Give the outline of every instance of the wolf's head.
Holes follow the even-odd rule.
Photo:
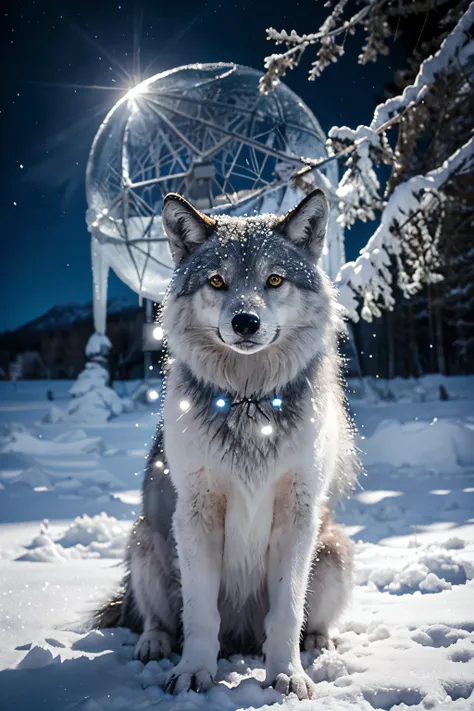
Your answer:
[[[238,392],[272,390],[293,378],[333,340],[335,313],[332,292],[327,279],[318,266],[323,247],[328,215],[328,204],[323,192],[316,190],[305,198],[297,207],[282,217],[271,215],[236,218],[223,216],[213,219],[201,213],[179,195],[169,193],[164,200],[162,218],[176,268],[165,303],[164,326],[173,355],[187,364],[196,376]]]

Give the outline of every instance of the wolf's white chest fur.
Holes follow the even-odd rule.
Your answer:
[[[187,432],[181,431],[181,446],[175,449],[169,460],[170,469],[174,474],[173,479],[179,493],[192,499],[198,509],[197,513],[204,518],[210,527],[224,525],[224,540],[222,564],[222,586],[226,593],[243,602],[252,594],[258,592],[265,578],[267,552],[273,526],[275,522],[275,509],[282,507],[282,492],[278,482],[284,478],[284,472],[255,472],[255,476],[250,482],[237,464],[232,470],[223,465],[221,453],[210,451],[202,441],[199,447],[197,438],[189,437],[194,426],[189,420]]]
[[[258,592],[265,580],[268,550],[272,533],[291,512],[294,480],[313,469],[315,425],[302,426],[297,441],[288,442],[281,440],[277,459],[272,458],[262,470],[253,472],[250,480],[243,464],[232,460],[232,467],[219,448],[214,449],[211,443],[203,440],[203,433],[200,423],[194,418],[192,409],[184,413],[179,410],[179,402],[169,398],[165,407],[166,424],[165,428],[166,452],[178,496],[188,497],[209,526],[224,526],[224,538],[222,568],[222,588],[235,600],[243,602],[251,595]],[[257,434],[249,430],[247,434],[251,437]],[[314,477],[316,488],[322,488]]]
[[[271,533],[274,514],[274,494],[273,487],[265,491],[253,492],[253,496],[243,491],[237,486],[231,486],[226,503],[225,530],[222,579],[224,588],[235,597],[244,600],[251,594],[257,592],[261,586],[265,576],[266,558]]]
[[[270,538],[292,512],[293,496],[294,473],[288,472],[272,483],[253,492],[244,491],[238,486],[232,487],[226,506],[224,555],[223,560],[223,582],[225,589],[243,601],[261,588],[266,575],[267,555]]]

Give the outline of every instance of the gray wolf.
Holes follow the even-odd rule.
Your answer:
[[[133,527],[127,554],[127,573],[122,591],[96,614],[98,626],[124,625],[141,632],[135,655],[143,661],[169,656],[172,650],[182,651],[181,662],[171,671],[166,687],[171,692],[208,689],[213,683],[219,654],[264,653],[267,684],[303,699],[312,696],[314,686],[301,665],[300,651],[328,644],[330,626],[345,606],[351,587],[351,548],[341,529],[334,523],[330,510],[334,501],[352,485],[357,465],[351,430],[346,413],[336,345],[340,320],[331,284],[318,265],[324,242],[328,213],[328,202],[321,191],[314,191],[285,216],[207,217],[175,193],[165,197],[162,216],[176,269],[164,301],[163,322],[170,357],[161,422],[148,462],[143,492],[143,514]]]

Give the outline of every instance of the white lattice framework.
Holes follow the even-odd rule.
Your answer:
[[[136,293],[154,300],[160,300],[172,272],[171,260],[161,223],[161,206],[164,195],[171,191],[182,194],[206,213],[252,214],[256,211],[283,214],[303,197],[301,190],[292,185],[292,177],[305,164],[304,160],[326,157],[325,136],[316,118],[297,95],[281,84],[267,96],[259,91],[260,72],[233,64],[202,64],[181,67],[147,79],[129,92],[111,110],[96,135],[89,158],[86,180],[88,206],[87,220],[92,236],[92,258],[94,285],[94,315],[96,332],[105,333],[108,273],[110,268]],[[337,208],[334,204],[324,265],[331,277],[335,277],[344,260],[343,234],[336,222]],[[330,185],[337,187],[337,164],[329,161],[321,170]]]

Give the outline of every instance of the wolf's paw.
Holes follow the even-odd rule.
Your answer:
[[[263,685],[266,687],[271,686],[279,692],[285,695],[292,693],[296,694],[299,700],[312,699],[314,692],[314,686],[312,681],[309,676],[305,673],[300,663],[288,664],[281,664],[282,660],[272,660],[267,668],[266,680]],[[284,670],[278,673],[278,669]]]
[[[139,660],[145,664],[152,660],[158,660],[171,656],[171,640],[169,634],[161,630],[154,630],[152,629],[144,632],[140,637],[136,645],[134,654],[135,658]]]
[[[285,695],[292,693],[296,694],[299,700],[311,699],[314,694],[314,686],[312,681],[308,675],[302,670],[299,673],[289,675],[285,673],[278,674],[274,680],[269,683],[265,682],[264,686],[272,686],[277,691]]]
[[[316,633],[307,634],[304,638],[302,648],[304,651],[309,652],[316,650],[322,650],[326,649],[330,651],[334,651],[335,647],[331,639],[327,635],[314,632]]]
[[[170,674],[163,688],[168,694],[178,694],[183,691],[190,691],[201,692],[206,691],[214,685],[214,677],[208,670],[202,669],[192,672],[184,671],[180,672],[178,665]]]

